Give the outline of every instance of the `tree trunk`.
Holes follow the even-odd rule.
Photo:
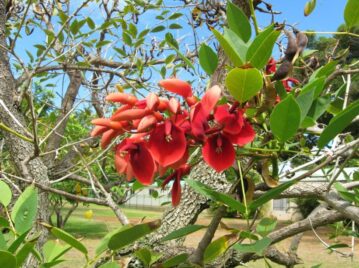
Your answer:
[[[24,119],[19,111],[14,106],[14,99],[16,96],[15,80],[11,71],[7,51],[1,47],[6,47],[6,0],[1,0],[0,3],[0,64],[0,101],[2,101],[0,108],[0,121],[14,131],[24,136],[28,136],[22,126],[26,126]],[[35,157],[29,161],[28,161],[35,153],[33,144],[18,137],[8,132],[4,131],[3,132],[5,143],[10,153],[12,161],[20,176],[33,180],[44,185],[48,185],[47,168],[39,157]],[[37,222],[46,222],[49,217],[49,204],[47,192],[39,191]],[[48,232],[47,229],[40,225],[36,225],[36,229],[41,233],[38,244],[40,246],[46,241]],[[31,262],[29,267],[36,267],[35,263]]]

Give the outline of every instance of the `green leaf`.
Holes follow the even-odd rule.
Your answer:
[[[312,118],[315,121],[325,112],[331,101],[331,99],[330,95],[325,96],[321,97],[320,97],[315,100],[312,105],[308,113],[308,116]]]
[[[170,24],[169,29],[182,29],[183,27],[179,24],[175,23],[171,23],[173,24]]]
[[[17,267],[22,267],[22,265],[23,263],[32,251],[36,243],[36,241],[32,241],[24,244],[22,248],[16,253]]]
[[[183,227],[172,232],[167,235],[161,239],[162,242],[180,238],[188,235],[189,234],[193,233],[201,229],[206,228],[206,226],[202,225],[190,225]]]
[[[88,254],[87,248],[79,241],[73,236],[63,230],[56,227],[51,227],[50,231],[55,237],[63,241],[74,248],[86,255]]]
[[[251,36],[251,26],[247,17],[241,9],[230,1],[228,1],[227,6],[227,13],[226,11],[228,24],[230,29],[236,33],[244,42],[248,42]]]
[[[349,105],[347,108],[340,112],[334,117],[331,119],[328,125],[324,130],[321,135],[318,141],[318,148],[322,148],[330,142],[333,138],[347,127],[351,122],[359,113],[359,100],[357,100]]]
[[[241,59],[240,55],[235,48],[231,42],[220,33],[217,30],[213,29],[212,31],[218,41],[223,49],[225,53],[233,64],[238,67],[242,66],[243,64],[243,59]]]
[[[131,37],[128,33],[124,32],[122,33],[123,41],[124,43],[129,46],[132,46],[132,39]]]
[[[42,248],[43,255],[44,257],[44,261],[47,263],[55,261],[58,259],[71,249],[71,246],[64,246],[60,244],[59,240],[48,240],[44,245]]]
[[[97,256],[98,255],[99,255],[108,249],[108,243],[111,237],[115,234],[120,231],[122,231],[131,227],[130,225],[124,225],[126,226],[121,226],[121,227],[114,230],[106,234],[100,241],[100,242],[96,248],[95,252]]]
[[[151,262],[151,253],[147,248],[144,248],[137,250],[134,254],[137,258],[141,260],[145,267],[149,267]]]
[[[100,268],[120,268],[119,264],[115,262],[109,262],[104,264],[100,266],[98,267]]]
[[[5,207],[6,207],[10,204],[12,197],[12,193],[10,188],[4,181],[0,181],[0,203]]]
[[[348,0],[346,6],[345,5],[344,16],[345,22],[349,30],[350,29],[359,25],[359,1],[357,0]]]
[[[14,206],[12,210],[11,217],[15,225],[15,228],[18,233],[21,234],[29,230],[34,224],[36,218],[37,210],[37,202],[38,198],[37,189],[33,186],[28,186],[25,190],[19,197]]]
[[[337,182],[334,185],[334,187],[338,192],[341,197],[345,200],[349,202],[355,202],[356,200],[356,195],[354,193],[350,193],[341,183]]]
[[[348,244],[340,243],[336,244],[334,244],[328,247],[328,248],[326,249],[331,250],[339,248],[348,248],[349,246]]]
[[[103,41],[99,41],[96,45],[96,48],[100,48],[111,43],[111,41],[107,40],[101,40]]]
[[[152,33],[160,32],[164,30],[165,30],[165,26],[161,25],[160,25],[156,27],[151,30]]]
[[[1,251],[0,249],[0,267],[12,268],[16,268],[17,266],[17,264],[16,257],[10,253],[6,251]]]
[[[300,108],[301,112],[301,122],[304,120],[312,104],[314,95],[314,91],[312,90],[306,90],[308,91],[303,91],[297,96],[296,100]]]
[[[242,60],[243,61],[245,61],[248,48],[248,45],[238,36],[232,30],[228,28],[224,27],[224,35],[223,33],[224,38],[228,41],[235,50],[239,56]]]
[[[248,49],[246,57],[246,61],[249,61],[252,65],[254,67],[261,69],[266,65],[268,61],[271,56],[274,45],[277,39],[280,34],[280,31],[274,29],[273,25],[268,27],[258,35],[256,37],[252,42]]]
[[[284,87],[283,83],[281,82],[283,81],[276,81],[275,84],[275,88],[277,92],[277,93],[282,100],[286,98],[288,94]]]
[[[316,4],[316,0],[309,0],[306,4],[304,10],[304,14],[305,16],[309,16],[313,11],[315,8]]]
[[[260,91],[263,86],[263,79],[261,73],[257,69],[253,68],[248,69],[234,68],[228,74],[225,80],[226,86],[233,97],[237,100],[242,103],[250,99],[256,95]]]
[[[251,244],[236,244],[232,247],[236,250],[245,253],[255,253],[259,255],[262,255],[263,252],[271,243],[272,242],[270,238],[266,237],[262,238],[262,239],[255,242]]]
[[[203,43],[200,48],[199,51],[199,60],[200,64],[203,69],[208,75],[212,75],[216,69],[218,64],[218,59],[217,55],[210,47]]]
[[[94,30],[96,26],[93,20],[89,17],[87,17],[86,20],[87,24],[89,27],[89,28],[93,30],[93,28]]]
[[[231,245],[233,240],[233,239],[238,236],[234,234],[229,234],[221,237],[211,242],[205,250],[204,255],[204,260],[203,258],[204,263],[208,263],[213,261],[221,255],[224,254]]]
[[[189,257],[187,253],[183,253],[169,259],[162,263],[162,267],[165,268],[169,268],[174,267],[185,262],[188,258]]]
[[[290,182],[286,182],[276,187],[269,190],[259,197],[251,202],[249,205],[249,208],[253,211],[264,204],[280,195],[280,194],[291,186],[296,182],[294,181],[288,181]]]
[[[26,237],[29,232],[29,230],[25,232],[15,239],[9,247],[8,250],[11,253],[15,253],[16,251],[25,240]]]
[[[258,224],[257,224],[256,228],[257,234],[258,232],[261,236],[265,236],[267,235],[272,231],[274,230],[277,224],[277,222],[275,219],[267,218],[262,218]]]
[[[157,229],[160,225],[161,224],[160,220],[156,220],[151,222],[140,224],[133,226],[130,227],[124,230],[121,230],[113,235],[109,240],[108,244],[108,248],[112,250],[117,250],[132,243],[136,241],[142,237],[152,232]]]
[[[173,13],[172,15],[167,18],[170,19],[171,19],[171,20],[179,18],[184,14],[181,13]]]
[[[187,179],[186,182],[192,189],[208,198],[226,205],[233,209],[237,210],[238,211],[243,214],[247,213],[246,212],[246,208],[242,203],[228,195],[218,192],[215,191],[206,185],[200,182],[195,180]]]
[[[270,126],[272,131],[276,138],[282,142],[284,142],[296,134],[297,129],[299,128],[301,117],[301,111],[299,106],[296,101],[292,95],[288,95],[286,98],[276,105],[271,114],[270,119]]]
[[[325,77],[323,76],[312,80],[305,85],[302,89],[300,93],[301,94],[303,94],[309,91],[313,91],[313,99],[315,99],[319,97],[324,88],[325,82]]]
[[[7,248],[7,244],[4,236],[3,233],[0,232],[0,250],[6,250]]]
[[[336,66],[339,63],[336,61],[330,61],[325,65],[314,71],[309,80],[309,82],[310,82],[317,78],[324,77],[326,78],[335,70]]]

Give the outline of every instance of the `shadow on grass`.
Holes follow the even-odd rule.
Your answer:
[[[105,223],[100,222],[92,220],[79,219],[75,217],[69,219],[64,228],[65,230],[66,231],[77,237],[77,236],[81,236],[87,238],[101,238],[105,236],[108,232],[108,228]]]

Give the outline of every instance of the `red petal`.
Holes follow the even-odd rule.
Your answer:
[[[126,110],[113,116],[113,120],[121,121],[139,119],[143,118],[144,116],[149,114],[151,111],[143,109],[132,109],[130,110]]]
[[[115,120],[112,118],[114,117],[118,114],[124,111],[132,108],[132,106],[130,105],[124,105],[122,106],[115,111],[110,118],[111,120]]]
[[[138,146],[137,150],[132,150],[131,153],[130,162],[135,176],[138,180],[140,182],[144,185],[148,185],[152,184],[155,170],[155,164],[151,154],[150,153],[143,143],[139,143]]]
[[[110,119],[104,118],[96,118],[98,119],[93,119],[91,122],[92,124],[101,126],[105,126],[105,127],[117,130],[119,130],[123,128],[123,124],[122,126],[121,122],[115,121],[111,121]]]
[[[255,132],[251,125],[247,122],[245,120],[244,124],[243,128],[242,128],[240,133],[235,135],[230,135],[226,134],[226,136],[230,139],[232,143],[242,146],[253,141],[255,137]]]
[[[95,126],[90,135],[92,136],[90,137],[95,137],[100,135],[106,131],[108,130],[108,128],[104,126]]]
[[[157,118],[153,115],[148,115],[144,117],[140,120],[140,121],[137,128],[137,131],[140,132],[146,131],[147,129],[151,127],[156,123],[157,123]]]
[[[159,100],[159,104],[157,108],[158,110],[163,112],[164,111],[168,109],[169,103],[168,99],[164,98],[161,98],[160,96]]]
[[[172,125],[171,130],[170,137],[165,135],[165,123],[157,126],[151,134],[149,140],[148,147],[153,157],[160,165],[165,167],[174,163],[181,159],[184,154],[186,150],[186,140],[184,132],[180,128],[175,125]]]
[[[118,173],[121,174],[125,173],[127,169],[129,155],[127,154],[126,153],[125,157],[122,157],[119,150],[116,150],[115,157],[115,167]]]
[[[239,110],[234,111],[236,112],[230,113],[229,112],[229,106],[227,105],[221,105],[216,108],[216,110],[214,116],[217,122],[218,122],[224,126],[223,131],[232,135],[237,134],[240,132],[243,126],[244,122],[243,116],[241,111]]]
[[[202,150],[203,159],[213,168],[218,172],[220,172],[232,166],[235,159],[235,152],[233,146],[231,142],[227,137],[218,135],[214,135],[208,138],[203,147]],[[218,138],[221,139],[221,147],[218,149],[217,140]]]
[[[131,181],[132,180],[134,176],[134,172],[132,167],[130,163],[128,163],[126,171],[126,179],[127,181]]]
[[[172,198],[172,204],[173,206],[177,206],[180,202],[181,198],[181,189],[180,178],[177,177],[174,181],[171,192]]]
[[[187,97],[186,100],[187,104],[190,106],[191,106],[195,105],[198,101],[198,99],[194,96],[189,96],[191,97]]]
[[[129,94],[123,93],[110,93],[106,98],[107,101],[118,102],[123,103],[121,104],[126,104],[133,105],[137,102],[137,98],[134,96]]]
[[[177,114],[179,112],[180,108],[180,104],[175,98],[171,98],[169,101],[169,109],[172,113]]]
[[[120,130],[116,130],[110,129],[103,133],[101,140],[101,148],[104,149],[111,143],[112,139],[113,139],[117,136],[123,133],[124,132]]]
[[[186,98],[187,97],[192,96],[192,89],[190,84],[186,82],[175,78],[171,78],[171,79],[160,80],[159,85],[169,91],[177,94],[182,96]]]
[[[151,92],[146,98],[146,102],[147,106],[150,110],[155,110],[157,107],[159,103],[159,99],[158,97],[155,93]]]
[[[177,169],[186,164],[189,157],[188,149],[186,149],[186,150],[181,159],[180,159],[176,162],[172,164],[169,166],[168,167],[175,169]]]
[[[206,113],[210,114],[212,110],[213,110],[219,99],[221,94],[221,90],[219,86],[215,85],[206,91],[201,101],[202,105],[203,108]]]
[[[208,114],[206,113],[202,107],[202,103],[198,103],[197,105],[192,107],[190,116],[191,118],[191,130],[193,135],[197,138],[201,140],[203,140],[205,136],[205,132],[208,127],[208,123],[207,118]]]

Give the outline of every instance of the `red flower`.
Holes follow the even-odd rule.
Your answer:
[[[233,163],[235,159],[235,151],[231,142],[227,137],[222,135],[219,133],[208,138],[203,147],[202,150],[203,159],[213,168],[218,172],[220,172],[230,167]]]
[[[125,139],[116,147],[115,158],[115,164],[117,171],[121,174],[126,173],[128,181],[134,176],[144,185],[148,185],[152,184],[155,171],[155,164],[152,156],[145,145],[145,143],[136,139]]]
[[[150,135],[150,138],[148,144],[148,148],[156,162],[158,162],[161,166],[165,167],[170,165],[180,160],[183,156],[186,150],[187,145],[184,131],[169,120],[167,120],[162,124],[156,126],[156,127]]]
[[[169,79],[161,80],[159,83],[159,85],[169,91],[177,94],[185,98],[192,96],[192,89],[190,84],[184,81],[175,78],[171,78]]]
[[[233,135],[237,134],[242,131],[241,130],[243,126],[244,122],[244,120],[242,112],[237,109],[234,110],[236,111],[230,111],[229,105],[225,104],[226,105],[221,105],[217,107],[215,112],[214,115],[215,120],[223,126],[223,132]]]
[[[232,143],[236,144],[240,146],[244,146],[244,145],[253,141],[255,137],[255,132],[251,125],[246,121],[245,121],[243,126],[238,134],[232,135],[227,133],[223,134],[228,137]]]
[[[182,165],[182,166],[175,170],[175,172],[170,175],[164,180],[162,184],[162,188],[163,188],[172,180],[174,180],[171,191],[172,200],[172,204],[173,206],[177,206],[180,202],[181,196],[181,186],[180,181],[182,177],[190,173],[190,166],[187,164]]]
[[[272,74],[276,72],[276,61],[272,58],[271,57],[266,66],[266,74]]]
[[[115,102],[119,102],[123,104],[133,105],[137,102],[137,98],[135,96],[125,93],[112,93],[108,95],[107,94],[106,100],[109,101]]]

